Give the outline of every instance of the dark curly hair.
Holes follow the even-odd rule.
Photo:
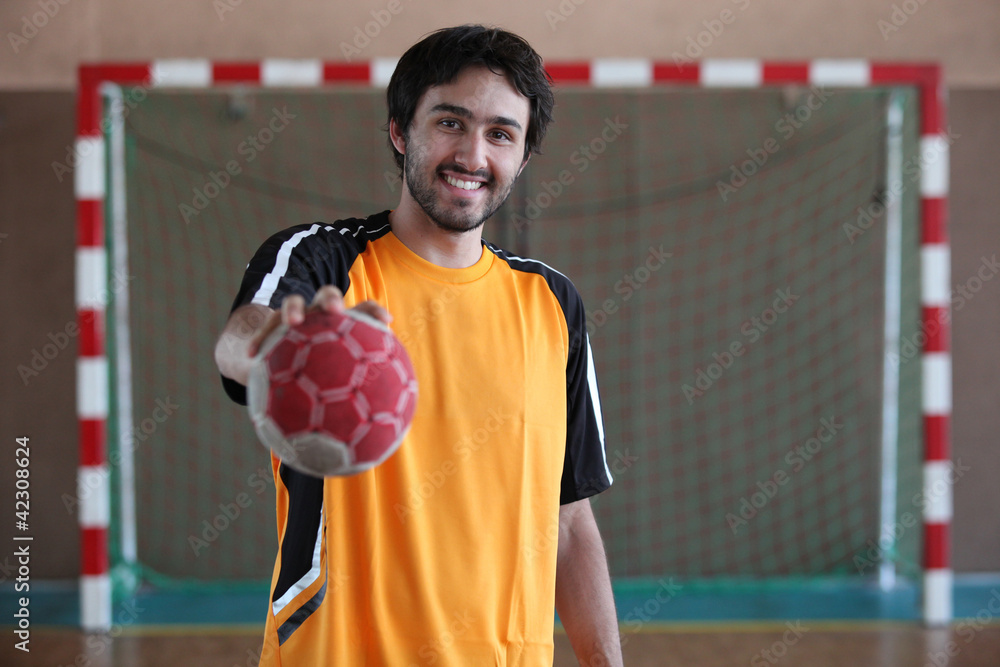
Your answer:
[[[552,80],[544,68],[542,59],[523,38],[501,29],[475,25],[464,25],[435,31],[407,50],[398,62],[387,89],[388,120],[395,120],[403,135],[407,134],[420,98],[429,87],[451,83],[468,66],[485,66],[495,73],[507,75],[516,89],[529,100],[531,109],[527,131],[524,158],[530,153],[538,153],[552,115],[554,100],[550,85]],[[390,137],[389,145],[401,174],[405,158],[393,145]]]

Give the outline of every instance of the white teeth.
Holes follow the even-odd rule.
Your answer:
[[[446,175],[445,180],[454,187],[458,187],[467,190],[474,190],[478,189],[483,185],[481,182],[467,181],[460,180]]]

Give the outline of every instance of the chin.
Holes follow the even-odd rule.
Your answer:
[[[450,211],[440,211],[438,206],[425,207],[421,206],[428,218],[440,229],[451,232],[460,233],[472,231],[481,227],[492,214],[484,215],[482,211],[470,211],[466,208],[469,202],[463,202],[454,205]]]
[[[466,219],[457,221],[453,220],[443,220],[431,215],[431,219],[437,227],[445,231],[456,233],[463,233],[473,231],[481,227],[485,223],[486,219],[478,221]]]

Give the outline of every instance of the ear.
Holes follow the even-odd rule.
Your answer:
[[[406,138],[395,119],[391,119],[389,123],[389,135],[392,143],[398,152],[404,155],[406,154]]]

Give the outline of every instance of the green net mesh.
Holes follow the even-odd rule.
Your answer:
[[[593,502],[616,577],[677,576],[700,581],[872,575],[854,559],[879,541],[885,226],[882,216],[856,237],[844,230],[885,188],[887,89],[837,90],[810,109],[810,90],[796,88],[735,91],[652,89],[617,91],[563,88],[542,155],[534,155],[511,198],[485,229],[486,239],[549,263],[573,279],[585,300],[603,402],[608,455],[617,483]],[[247,262],[264,237],[290,224],[367,215],[396,205],[400,186],[385,140],[383,92],[361,88],[318,91],[153,91],[126,116],[126,165],[132,380],[138,561],[124,567],[161,586],[259,584],[269,578],[277,545],[268,454],[257,442],[244,410],[225,398],[213,361],[213,348]],[[913,359],[901,365],[898,519],[910,511],[920,483],[919,363]],[[904,193],[902,336],[911,339],[918,321],[917,187],[907,181]],[[886,554],[905,575],[918,571],[919,532],[911,527]],[[905,90],[904,160],[917,152],[917,97]],[[169,418],[157,422],[157,400],[177,405]],[[115,558],[122,563],[118,524],[113,528]]]

